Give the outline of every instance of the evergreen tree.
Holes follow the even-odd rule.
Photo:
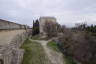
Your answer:
[[[38,18],[34,23],[34,19],[33,22],[33,26],[32,35],[36,35],[40,33],[39,27],[39,23]]]

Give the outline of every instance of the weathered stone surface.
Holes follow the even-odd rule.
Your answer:
[[[17,36],[17,35],[20,36],[18,35],[24,32],[26,32],[26,30],[12,30],[10,31],[1,31],[0,34],[0,46],[8,44],[10,44],[12,40],[15,41],[13,38]]]
[[[0,59],[2,59],[4,63],[5,64],[21,64],[23,57],[24,50],[20,49],[20,47],[28,36],[28,33],[26,32],[24,32],[14,37],[10,44],[2,46],[0,49]]]
[[[42,34],[46,33],[44,31],[44,27],[46,20],[48,22],[52,22],[56,23],[56,18],[54,17],[40,17],[39,19],[40,29],[40,33]]]
[[[14,49],[13,52],[13,57],[12,61],[13,59],[12,64],[21,64],[21,63],[23,59],[24,50],[22,49]]]
[[[24,50],[18,48],[20,48],[20,47],[23,43],[28,37],[28,32],[25,31],[21,33],[14,36],[14,37],[7,45],[7,41],[6,40],[6,44],[1,45],[0,48],[0,59],[2,59],[4,64],[21,64],[23,56]]]
[[[23,25],[19,24],[4,20],[0,19],[0,64],[21,64],[23,57],[24,50],[20,49],[20,48],[23,43],[28,37],[29,33],[30,35],[28,28],[27,30],[28,26]],[[18,29],[20,30],[17,30]]]

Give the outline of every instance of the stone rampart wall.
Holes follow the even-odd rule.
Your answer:
[[[0,30],[4,30],[8,29],[6,30],[15,29],[24,29],[25,27],[25,25],[23,25],[12,22],[0,19]]]
[[[24,41],[28,38],[28,34],[30,33],[27,32],[22,32],[24,33],[20,34],[13,38],[13,39],[10,44],[2,46],[0,46],[0,59],[2,59],[4,64],[21,64],[23,57],[24,50],[20,49],[20,48]]]

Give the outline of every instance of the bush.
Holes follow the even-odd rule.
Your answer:
[[[50,43],[49,41],[47,45],[53,49],[53,50],[58,51],[59,51],[57,44],[55,41],[50,41]]]
[[[95,62],[96,56],[96,50],[95,52],[96,48],[96,37],[93,36],[89,33],[87,33],[83,31],[79,31],[76,33],[72,32],[68,32],[68,34],[64,33],[64,35],[63,36],[59,38],[59,40],[61,43],[63,49],[65,49],[64,53],[65,51],[66,54],[64,55],[70,56],[76,59],[81,62],[83,63],[81,64],[96,64],[96,60]]]

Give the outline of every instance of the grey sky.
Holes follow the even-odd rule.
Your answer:
[[[60,24],[64,24],[69,26],[73,26],[76,23],[83,22],[87,22],[89,24],[96,24],[96,0],[0,0],[0,18],[12,21],[14,22],[18,22],[18,23],[31,25],[32,24],[32,20],[40,17],[41,16],[54,16],[58,19],[57,20]]]

